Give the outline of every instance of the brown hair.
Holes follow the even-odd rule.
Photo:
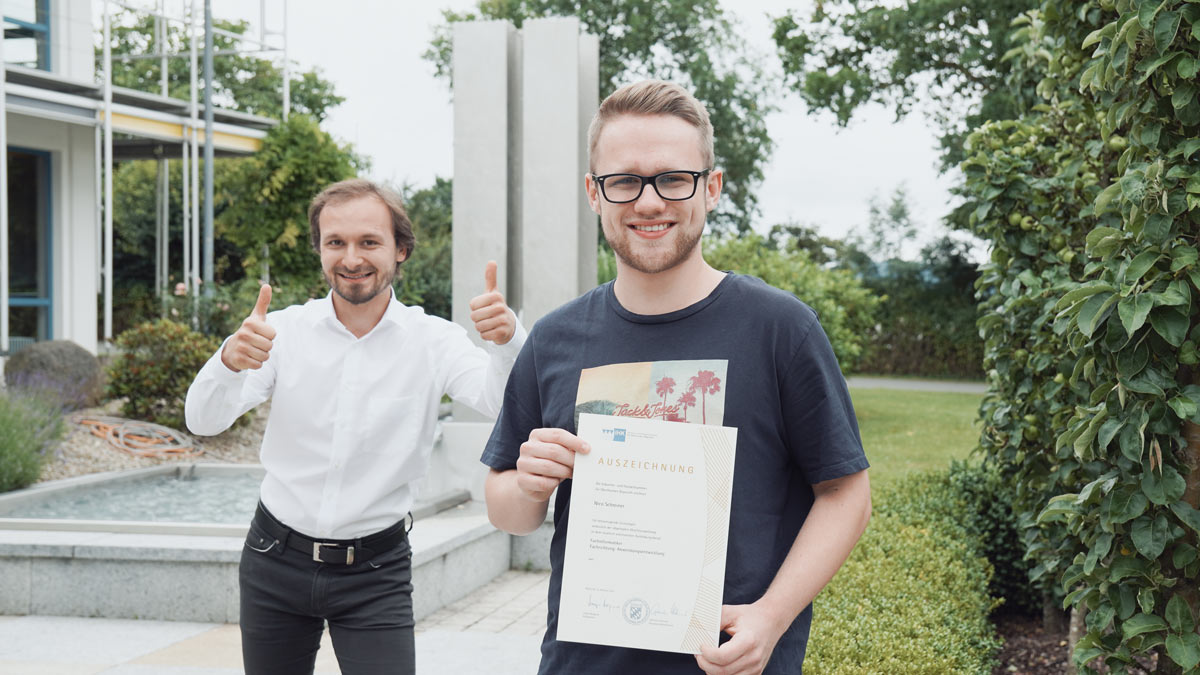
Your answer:
[[[592,162],[595,156],[597,143],[604,126],[613,119],[622,115],[670,115],[680,118],[697,129],[704,168],[714,168],[713,129],[705,106],[685,89],[674,83],[658,80],[646,80],[626,85],[613,92],[602,102],[588,129],[589,169],[593,169]]]
[[[408,217],[400,198],[394,191],[366,179],[356,178],[338,182],[328,186],[313,198],[308,210],[312,246],[319,254],[320,250],[320,233],[319,218],[324,206],[340,203],[368,195],[375,196],[387,207],[391,216],[393,234],[397,247],[405,251],[406,260],[410,256],[416,243],[411,222]]]

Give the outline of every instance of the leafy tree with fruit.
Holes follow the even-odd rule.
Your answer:
[[[1200,662],[1197,535],[1200,531],[1200,384],[1196,377],[1200,274],[1195,236],[1200,224],[1200,103],[1194,78],[1200,69],[1200,4],[1180,1],[1077,3],[1048,0],[1021,20],[1020,41],[1010,57],[1037,80],[1038,103],[1018,121],[987,125],[970,138],[973,154],[964,164],[971,190],[983,201],[973,214],[973,225],[997,245],[980,285],[989,313],[982,320],[995,377],[985,409],[985,449],[1027,485],[1021,507],[1029,548],[1041,573],[1056,578],[1078,622],[1074,661],[1088,673],[1101,665],[1121,670],[1156,653],[1160,672],[1195,672]]]

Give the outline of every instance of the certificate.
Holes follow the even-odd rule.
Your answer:
[[[575,457],[557,632],[558,640],[697,654],[702,645],[718,645],[737,429],[733,428],[584,413],[580,416],[577,435],[589,443],[592,451]]]

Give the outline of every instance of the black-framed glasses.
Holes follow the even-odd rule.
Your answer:
[[[684,201],[694,196],[700,179],[710,173],[710,168],[699,172],[682,170],[669,171],[650,176],[624,173],[616,173],[593,177],[605,199],[611,203],[621,204],[633,202],[639,199],[646,185],[651,185],[660,198],[669,201]]]

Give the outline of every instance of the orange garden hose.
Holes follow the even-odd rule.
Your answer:
[[[187,437],[168,427],[151,423],[106,416],[77,416],[72,420],[78,424],[91,427],[91,434],[105,439],[112,445],[130,455],[142,457],[193,457],[202,454]]]

